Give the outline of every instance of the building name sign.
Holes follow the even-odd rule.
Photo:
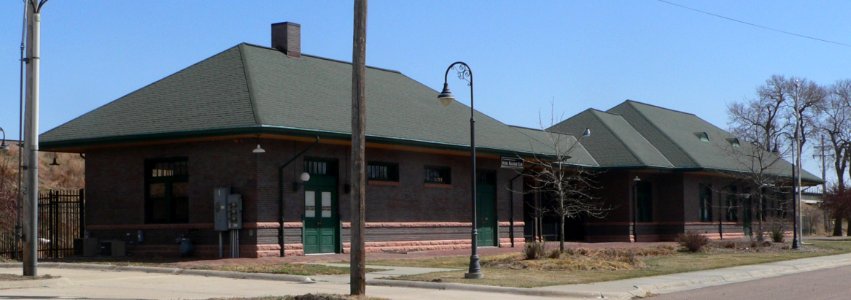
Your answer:
[[[501,157],[501,168],[514,169],[522,169],[524,164],[522,163],[524,162],[522,158],[512,157]]]

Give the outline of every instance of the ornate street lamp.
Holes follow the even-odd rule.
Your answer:
[[[475,135],[474,103],[473,90],[473,75],[469,66],[463,62],[459,61],[451,64],[445,72],[444,85],[442,92],[437,96],[443,106],[447,106],[452,103],[455,99],[448,87],[447,81],[450,70],[455,68],[459,79],[466,80],[470,89],[470,142],[471,164],[471,193],[472,215],[471,244],[471,252],[469,269],[464,278],[473,279],[479,279],[483,277],[477,252],[477,208],[476,201],[477,197],[476,174],[476,158]]]
[[[0,133],[3,133],[2,140],[0,140],[0,151],[7,151],[9,147],[5,142],[5,132],[3,128],[1,126],[0,129]]]

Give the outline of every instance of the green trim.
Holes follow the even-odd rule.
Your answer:
[[[310,130],[305,129],[267,126],[254,126],[235,128],[202,130],[134,135],[68,140],[61,141],[39,142],[40,149],[46,151],[57,150],[61,148],[80,147],[148,141],[164,140],[186,138],[209,137],[243,134],[281,134],[293,136],[313,137],[318,136],[327,139],[335,139],[346,140],[350,139],[351,134],[330,131]],[[447,150],[469,150],[469,146],[426,141],[374,136],[366,136],[367,142],[374,142],[431,148]],[[512,155],[525,156],[540,155],[534,153],[476,146],[477,151],[500,155]]]

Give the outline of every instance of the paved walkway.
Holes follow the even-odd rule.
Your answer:
[[[204,299],[212,297],[236,297],[314,293],[320,292],[346,294],[348,290],[348,275],[334,276],[318,276],[309,280],[304,276],[239,273],[172,268],[122,267],[82,264],[40,263],[40,274],[49,274],[62,276],[60,280],[46,280],[39,284],[10,289],[7,282],[0,282],[0,298],[45,297],[49,296],[134,299]],[[463,284],[402,281],[383,279],[379,277],[440,271],[447,269],[408,268],[369,265],[367,267],[386,270],[367,275],[369,295],[394,299],[427,299],[437,297],[444,299],[533,299],[543,297],[554,297],[570,299],[627,299],[654,294],[661,294],[784,275],[851,265],[851,253],[770,263],[622,280],[597,283],[554,286],[537,288],[510,288]],[[0,273],[20,274],[20,264],[0,264]]]

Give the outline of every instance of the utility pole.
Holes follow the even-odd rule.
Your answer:
[[[38,216],[37,212],[38,206],[38,154],[39,80],[40,48],[40,10],[47,0],[27,0],[25,5],[29,5],[27,9],[27,56],[26,60],[27,68],[25,136],[25,157],[26,163],[23,168],[26,174],[26,187],[22,188],[24,207],[24,216],[26,220],[22,237],[23,245],[23,276],[37,276],[38,232]]]
[[[352,76],[352,131],[351,180],[352,192],[350,200],[351,219],[350,282],[350,294],[362,298],[365,294],[365,242],[364,238],[365,220],[365,198],[366,194],[365,165],[365,124],[366,120],[365,79],[366,27],[367,9],[367,0],[355,0],[354,10]]]
[[[823,181],[822,188],[822,196],[827,192],[826,169],[826,157],[829,155],[826,152],[825,137],[822,133],[820,136],[820,143],[818,147],[819,154],[813,155],[813,158],[819,157],[821,161],[821,177]],[[827,210],[823,208],[823,224],[825,231],[829,231],[829,215]]]

